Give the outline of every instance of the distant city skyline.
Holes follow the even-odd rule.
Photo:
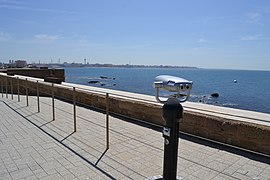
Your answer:
[[[65,62],[113,64],[155,65],[186,66],[205,68],[232,69],[270,70],[270,1],[266,0],[226,0],[221,1],[209,0],[197,0],[185,1],[173,0],[169,1],[159,0],[117,0],[113,1],[107,0],[91,0],[67,1],[61,0],[55,1],[49,0],[45,1],[23,0],[0,0],[0,62],[6,63],[10,60],[24,59],[29,63],[61,63]]]

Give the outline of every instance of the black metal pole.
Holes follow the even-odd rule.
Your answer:
[[[178,153],[179,133],[179,124],[180,120],[183,116],[183,108],[181,104],[179,103],[168,103],[167,101],[167,103],[163,105],[163,117],[166,123],[164,129],[163,128],[164,146],[164,152],[163,173],[163,180],[170,180],[177,179],[177,159]]]

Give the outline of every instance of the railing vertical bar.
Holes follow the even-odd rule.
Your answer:
[[[26,102],[27,106],[29,106],[29,102],[28,93],[28,85],[27,78],[24,80],[26,80],[25,84],[26,96]]]
[[[52,82],[52,107],[53,119],[54,122],[55,118],[55,107],[54,98],[55,100],[54,95],[54,85]]]
[[[6,76],[6,98],[8,98],[8,79],[7,81],[8,78]]]
[[[73,89],[73,107],[74,121],[74,132],[76,132],[77,125],[76,124],[76,90],[74,86]]]
[[[106,93],[106,144],[108,150],[109,148],[109,93]]]
[[[40,112],[40,107],[39,94],[39,82],[37,80],[37,100],[38,112]]]
[[[17,84],[18,88],[17,86],[18,92],[18,102],[20,102],[20,88],[19,81],[19,77],[17,77]]]
[[[3,77],[1,77],[1,87],[2,97],[3,99]]]
[[[11,88],[11,97],[13,101],[13,86],[12,79],[13,79],[12,77],[10,81],[11,85],[10,84]]]

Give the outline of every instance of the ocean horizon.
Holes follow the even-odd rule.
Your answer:
[[[169,75],[181,77],[193,81],[193,87],[191,92],[191,96],[188,101],[209,104],[213,105],[261,112],[270,114],[270,71],[256,70],[239,70],[217,69],[208,69],[198,68],[194,69],[178,68],[129,68],[107,67],[98,68],[94,67],[86,67],[82,68],[65,68],[66,82],[74,83],[78,84],[111,89],[150,95],[154,95],[153,81],[155,77],[159,75]],[[211,97],[211,93],[218,93],[220,97]]]

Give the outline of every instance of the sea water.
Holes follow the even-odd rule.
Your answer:
[[[153,81],[156,76],[161,75],[169,75],[181,77],[194,82],[189,101],[216,105],[261,112],[270,113],[270,71],[259,71],[237,70],[224,70],[202,69],[169,68],[65,68],[66,82],[75,83],[85,85],[100,87],[131,92],[150,95],[154,95]],[[219,97],[215,98],[210,96],[213,93],[218,93]]]

